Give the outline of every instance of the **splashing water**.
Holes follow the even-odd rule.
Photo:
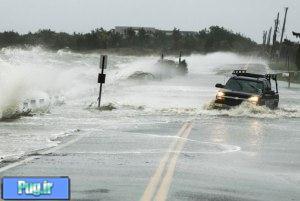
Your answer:
[[[186,58],[188,62],[189,73],[186,77],[182,77],[171,74],[155,65],[159,58],[153,56],[149,57],[138,57],[130,56],[124,57],[115,55],[111,55],[109,59],[109,66],[107,70],[107,81],[105,85],[105,93],[107,104],[112,103],[119,105],[131,105],[135,107],[148,107],[165,112],[169,110],[173,112],[175,107],[179,110],[191,112],[191,108],[198,110],[213,98],[215,91],[213,87],[216,82],[223,82],[227,79],[219,74],[224,71],[229,72],[236,68],[248,68],[248,70],[263,71],[269,71],[265,61],[249,56],[241,56],[231,53],[220,53],[222,52],[205,55],[192,55]],[[39,47],[33,47],[29,49],[5,48],[0,51],[0,66],[1,64],[0,80],[1,94],[6,94],[0,98],[0,109],[2,112],[20,110],[24,101],[30,102],[32,100],[38,100],[43,99],[43,105],[35,105],[38,107],[47,107],[51,105],[60,105],[64,103],[68,103],[80,105],[84,102],[87,106],[96,100],[98,88],[96,82],[98,70],[99,55],[95,53],[86,54],[74,53],[70,51],[62,50],[56,51],[49,51]],[[128,78],[136,72],[150,73],[152,75],[164,76],[170,78],[165,80],[132,81]],[[243,112],[259,113],[261,112],[253,112],[252,108]],[[264,112],[271,114],[273,113],[263,109]],[[169,59],[178,60],[174,56]],[[284,110],[281,110],[286,112],[290,109]]]
[[[281,97],[279,110],[270,110],[264,107],[256,107],[249,105],[244,105],[228,110],[214,110],[210,108],[208,103],[213,100],[216,92],[214,85],[218,83],[224,83],[227,78],[223,75],[237,68],[246,68],[250,71],[269,71],[267,64],[264,60],[254,57],[222,52],[204,55],[195,54],[185,57],[188,64],[189,73],[185,76],[180,76],[167,72],[155,65],[159,57],[151,56],[127,56],[109,55],[108,67],[105,71],[107,79],[103,89],[103,106],[113,106],[114,110],[103,111],[100,116],[98,111],[91,111],[96,105],[98,90],[97,77],[99,70],[99,53],[75,53],[67,50],[51,51],[38,47],[32,47],[27,49],[13,48],[4,48],[0,50],[0,118],[24,111],[24,107],[35,113],[43,114],[44,116],[37,115],[33,117],[21,119],[19,124],[17,121],[12,129],[11,124],[1,123],[0,140],[4,142],[12,139],[16,139],[13,146],[21,149],[13,148],[14,152],[21,154],[28,151],[25,146],[31,150],[43,148],[30,142],[30,138],[47,147],[56,145],[50,140],[57,137],[57,133],[64,133],[69,130],[87,130],[87,124],[94,130],[99,125],[107,124],[111,125],[123,119],[135,121],[139,119],[138,115],[148,116],[160,115],[167,120],[187,117],[191,118],[204,116],[208,118],[215,117],[240,117],[263,118],[300,118],[300,106],[299,99],[300,85],[295,85],[290,89],[284,88],[285,83],[279,82]],[[137,72],[147,73],[165,79],[152,79],[141,80],[129,78]],[[11,147],[7,147],[0,151],[0,155],[10,155]],[[22,126],[29,127],[25,133]],[[167,59],[179,59],[171,56]]]

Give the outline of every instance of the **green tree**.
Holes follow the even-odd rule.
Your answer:
[[[151,47],[156,48],[164,49],[168,46],[169,40],[167,39],[169,39],[163,31],[157,30],[153,33],[153,37],[151,41]]]
[[[146,33],[145,29],[141,28],[143,29],[139,29],[137,36],[138,38],[138,45],[141,47],[149,46],[149,36],[147,32]]]
[[[125,31],[125,35],[126,43],[125,41],[126,46],[135,46],[136,44],[135,45],[136,39],[136,35],[135,31],[131,28],[129,28]]]
[[[17,33],[13,31],[6,31],[2,33],[0,33],[0,42],[1,46],[6,47],[12,45],[18,45],[23,43],[24,42],[21,36]]]
[[[113,31],[109,31],[108,33],[107,44],[108,47],[117,48],[115,47],[120,47],[122,43],[122,39],[123,39],[121,34],[117,33]]]
[[[172,34],[172,42],[171,46],[173,50],[179,50],[181,47],[181,42],[182,36],[179,29],[175,28],[174,27]]]
[[[137,33],[131,28],[125,31],[124,35],[116,33],[114,30],[107,31],[102,28],[93,30],[88,33],[76,33],[70,34],[62,32],[57,33],[49,29],[40,30],[34,33],[20,34],[13,31],[0,32],[0,47],[14,46],[19,45],[41,45],[55,50],[68,47],[71,49],[79,51],[82,50],[93,50],[105,48],[137,48],[135,47],[150,48],[157,51],[170,51],[177,52],[181,50],[188,52],[196,51],[198,52],[205,53],[215,51],[228,51],[245,52],[250,51],[258,47],[256,43],[252,41],[248,38],[240,34],[228,30],[222,27],[213,26],[208,29],[201,30],[197,33],[187,34],[183,34],[179,29],[175,28],[170,35],[167,32],[158,30],[153,33],[148,32],[141,28]],[[296,48],[293,48],[293,54],[296,54]]]

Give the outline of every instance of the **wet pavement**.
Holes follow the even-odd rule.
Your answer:
[[[207,118],[198,116],[189,123],[182,121],[172,122],[150,123],[144,122],[139,124],[131,123],[119,130],[111,129],[82,132],[70,143],[65,146],[63,143],[52,151],[36,156],[30,160],[4,171],[0,169],[1,176],[69,176],[71,180],[71,200],[179,200],[299,200],[300,194],[299,130],[293,128],[299,123],[297,119],[287,121],[278,119],[274,120],[258,120],[254,118],[235,118],[229,117]],[[149,185],[153,188],[148,197],[143,196]],[[236,127],[242,120],[248,126],[242,127]],[[280,128],[279,124],[285,124],[284,130]],[[183,131],[189,124],[191,130]],[[151,184],[153,177],[158,181]],[[155,174],[161,168],[161,174]],[[163,193],[168,195],[164,199]]]

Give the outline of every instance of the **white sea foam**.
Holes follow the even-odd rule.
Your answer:
[[[135,115],[158,115],[175,118],[179,118],[216,117],[220,116],[231,117],[270,118],[299,118],[300,107],[299,102],[299,85],[293,84],[291,89],[283,88],[286,83],[279,83],[281,98],[279,110],[270,110],[264,107],[256,107],[244,105],[228,110],[215,110],[206,105],[215,97],[216,90],[214,86],[216,82],[224,83],[227,77],[222,74],[236,68],[246,68],[250,70],[255,66],[261,70],[268,70],[265,61],[255,57],[220,52],[204,55],[194,54],[190,56],[184,56],[188,64],[189,73],[185,76],[170,75],[155,65],[159,57],[151,56],[138,57],[134,56],[127,56],[109,55],[108,67],[105,71],[107,79],[103,89],[102,105],[112,104],[117,110],[107,111],[99,116],[97,111],[85,110],[90,104],[92,108],[96,108],[96,104],[99,87],[97,83],[97,77],[99,70],[99,53],[80,54],[69,50],[49,51],[37,46],[25,49],[15,48],[4,48],[0,50],[0,116],[10,115],[24,108],[24,103],[28,103],[29,109],[36,113],[44,113],[43,117],[36,115],[35,117],[27,118],[13,124],[15,128],[10,127],[10,124],[1,123],[1,130],[13,131],[13,135],[3,137],[0,132],[0,138],[7,142],[14,141],[18,150],[14,148],[15,153],[20,153],[27,148],[40,149],[42,145],[47,147],[57,145],[50,139],[56,139],[57,135],[78,125],[100,125],[104,122],[123,121],[133,118],[132,122],[140,118]],[[149,73],[164,78],[151,80],[129,80],[128,77],[138,71]],[[11,146],[1,146],[2,155],[8,155]],[[169,59],[179,59],[170,55]],[[41,145],[37,146],[32,139]],[[250,65],[254,63],[260,65]],[[35,104],[34,108],[31,104]]]

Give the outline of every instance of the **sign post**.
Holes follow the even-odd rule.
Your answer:
[[[106,83],[105,82],[106,74],[104,74],[104,69],[108,68],[107,67],[107,55],[101,55],[100,60],[100,66],[99,66],[101,70],[101,73],[98,74],[98,82],[100,85],[99,91],[98,104],[98,109],[100,109],[101,100],[102,90],[102,84]]]

